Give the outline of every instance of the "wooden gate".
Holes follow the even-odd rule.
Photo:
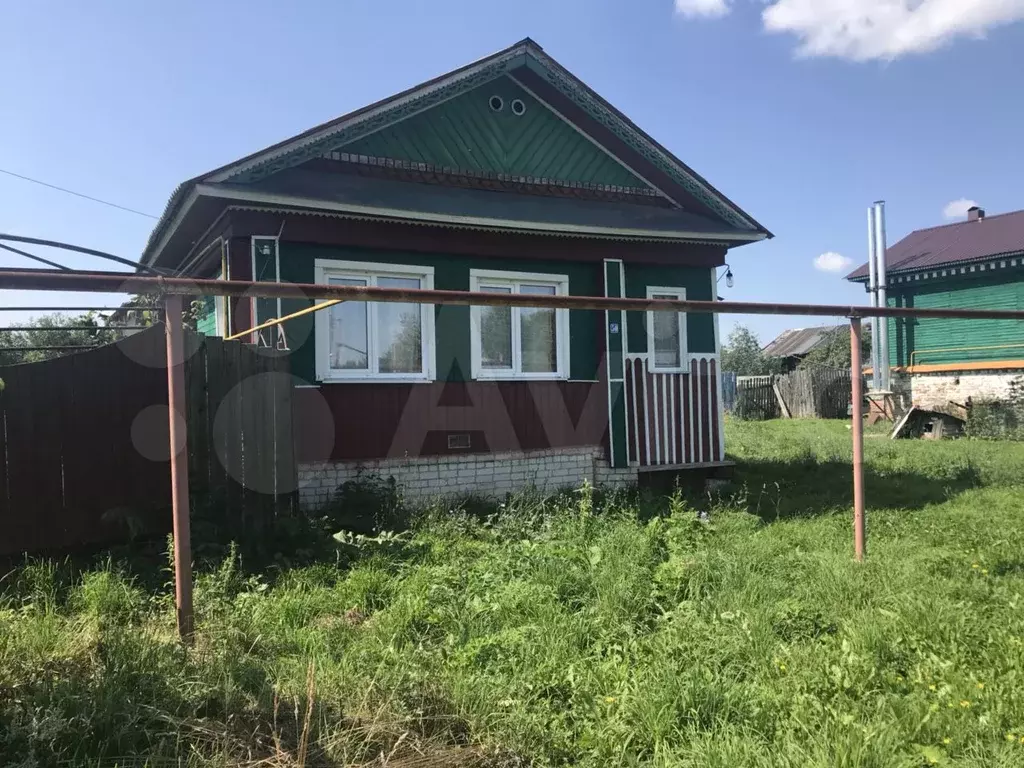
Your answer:
[[[715,355],[690,355],[688,372],[656,372],[651,369],[648,355],[629,355],[626,360],[626,399],[628,452],[630,463],[639,466],[690,466],[722,461],[724,453],[722,426],[720,384]]]
[[[167,401],[164,330],[162,325],[101,348],[44,361],[0,368],[4,385],[0,405],[0,554],[62,550],[123,540],[135,532],[166,533],[171,527]],[[296,472],[292,434],[290,369],[287,357],[220,339],[187,335],[186,389],[188,410],[190,487],[193,504],[217,503],[218,517],[240,528],[264,524],[269,516],[296,510]]]

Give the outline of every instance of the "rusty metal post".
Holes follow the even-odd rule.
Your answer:
[[[190,529],[190,507],[188,473],[187,430],[184,374],[185,364],[182,312],[182,296],[168,295],[164,298],[169,421],[170,460],[176,607],[179,636],[185,642],[191,642],[194,629]]]
[[[852,410],[852,447],[855,558],[858,561],[863,561],[865,554],[865,520],[863,474],[863,406],[861,346],[862,330],[860,317],[852,317],[850,321]]]

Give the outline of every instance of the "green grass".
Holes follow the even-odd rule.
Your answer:
[[[515,499],[488,516],[436,510],[407,534],[345,545],[334,561],[247,575],[229,558],[218,568],[201,568],[197,583],[198,634],[193,650],[176,643],[172,597],[166,588],[145,590],[126,564],[107,562],[82,571],[62,562],[33,561],[5,576],[0,604],[0,764],[20,766],[190,765],[789,766],[1024,766],[1024,445],[992,442],[893,442],[876,433],[867,440],[868,562],[853,563],[848,431],[841,422],[729,423],[727,445],[740,462],[734,484],[719,498],[696,502],[711,512],[711,523],[698,523],[694,506],[681,498],[597,497],[586,490],[551,500]]]

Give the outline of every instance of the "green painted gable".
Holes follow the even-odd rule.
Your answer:
[[[1024,321],[1010,320],[973,320],[934,318],[899,318],[889,321],[890,363],[897,366],[923,365],[1024,359]],[[909,286],[890,290],[888,305],[898,307],[971,309],[1024,310],[1024,270],[1017,270],[1009,275],[1002,272],[997,276],[981,276],[951,280],[915,281]]]
[[[399,160],[461,171],[635,188],[649,190],[649,186],[508,77],[502,76],[472,90],[355,141],[337,148],[338,152]],[[512,102],[519,99],[527,108],[521,116],[513,113]],[[492,96],[499,96],[504,105],[500,111],[493,110],[489,103]]]

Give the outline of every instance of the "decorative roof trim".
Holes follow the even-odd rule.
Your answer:
[[[322,155],[438,105],[533,62],[538,66],[529,67],[569,99],[578,104],[592,117],[731,225],[744,229],[757,229],[758,225],[735,206],[727,203],[717,191],[695,175],[641,130],[610,107],[588,86],[566,70],[529,39],[514,47],[395,99],[341,121],[296,142],[288,142],[270,154],[262,153],[246,162],[232,166],[203,181],[216,182],[230,180],[238,182],[257,181],[279,171]],[[616,158],[635,175],[636,170]],[[517,84],[530,90],[512,75]],[[546,105],[564,120],[558,111]]]
[[[608,104],[589,87],[541,50],[530,50],[533,59],[542,66],[530,68],[565,96],[583,108],[589,115],[676,182],[730,224],[745,229],[756,229],[760,226],[736,206],[725,200],[721,194],[697,177],[676,158],[661,147],[648,135]]]
[[[226,206],[225,211],[252,211],[309,216],[360,221],[372,221],[394,223],[418,226],[486,232],[492,232],[522,234],[522,230],[509,228],[443,224],[416,220],[386,218],[329,211],[259,205],[255,204],[238,204]],[[592,240],[621,240],[625,242],[671,243],[676,241],[670,239],[651,237],[611,238],[584,234],[551,232],[544,235],[569,239]],[[719,241],[708,239],[686,241],[693,244],[721,246],[728,244]]]
[[[144,250],[144,263],[151,264],[158,260],[171,235],[181,223],[182,215],[194,201],[195,185],[206,182],[258,180],[284,168],[299,164],[457,96],[520,67],[535,63],[534,70],[555,88],[577,103],[589,114],[730,224],[763,236],[746,238],[749,242],[770,237],[770,233],[678,160],[581,81],[544,53],[534,41],[527,38],[511,47],[442,76],[312,129],[208,173],[182,183],[173,193]]]
[[[657,191],[653,189],[587,182],[575,182],[546,177],[521,176],[509,174],[441,166],[427,163],[350,153],[335,150],[325,153],[320,157],[330,160],[361,165],[430,173],[448,174],[476,178],[523,184],[578,189],[655,198],[661,197]]]
[[[963,275],[1000,271],[1007,268],[1024,267],[1024,252],[1015,252],[994,257],[990,256],[971,261],[951,262],[943,266],[897,272],[890,272],[887,276],[889,286],[899,284],[955,277]],[[868,277],[851,278],[851,282],[868,283]]]
[[[322,130],[295,141],[287,142],[273,152],[260,154],[245,162],[234,165],[203,181],[218,182],[228,180],[243,182],[259,180],[278,171],[296,165],[371,134],[383,128],[420,113],[502,76],[525,57],[529,49],[526,44],[520,44],[508,50],[399,97],[331,124]]]
[[[488,229],[502,229],[512,231],[527,231],[548,234],[586,234],[596,236],[631,238],[641,237],[672,241],[699,239],[720,242],[751,242],[764,239],[764,233],[726,233],[709,238],[707,233],[682,231],[674,232],[558,224],[550,224],[545,222],[517,221],[511,225],[508,220],[450,214],[423,214],[422,218],[401,210],[262,192],[241,187],[237,189],[226,189],[218,185],[198,184],[195,191],[198,195],[217,198],[317,209],[398,221],[413,221],[454,226],[475,226]]]
[[[474,217],[440,215],[429,219],[412,218],[405,212],[373,207],[350,205],[305,198],[248,191],[238,192],[200,185],[196,188],[200,195],[240,201],[228,208],[243,210],[266,210],[359,219],[464,229],[540,234],[552,236],[581,237],[596,239],[617,239],[635,241],[680,242],[725,245],[764,239],[764,233],[738,234],[710,236],[706,233],[678,232],[668,233],[643,230],[574,226],[566,228],[557,228],[541,222],[516,222],[511,226],[508,221]]]
[[[628,172],[648,185],[650,189],[675,205],[682,207],[678,201],[673,200],[671,196],[666,193],[637,170],[625,162],[601,143],[584,131],[575,123],[570,120],[512,73],[508,77],[539,103],[546,108],[572,130]]]

